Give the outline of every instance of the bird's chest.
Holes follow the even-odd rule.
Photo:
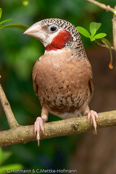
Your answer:
[[[48,106],[48,110],[52,112],[71,112],[79,108],[84,104],[85,96],[90,94],[89,93],[87,84],[88,80],[88,77],[84,77],[86,73],[86,70],[81,63],[76,65],[73,62],[67,61],[62,56],[58,57],[54,57],[45,61],[41,59],[40,62],[37,62],[36,69],[37,72],[35,81],[36,81],[37,88],[37,92],[41,105],[45,104],[47,108]]]

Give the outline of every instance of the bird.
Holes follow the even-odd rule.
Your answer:
[[[56,18],[47,18],[49,19],[44,19],[34,24],[27,29],[24,34],[31,36],[39,40],[44,45],[45,51],[43,55],[39,58],[37,60],[33,68],[32,77],[34,90],[38,97],[40,101],[41,107],[42,105],[41,117],[37,117],[37,118],[34,124],[34,128],[36,136],[38,143],[38,147],[40,144],[40,131],[44,133],[44,124],[48,119],[48,114],[51,113],[64,119],[80,116],[80,113],[88,117],[88,121],[92,120],[95,134],[97,134],[97,124],[96,120],[99,119],[97,112],[89,109],[89,103],[93,95],[94,90],[93,75],[92,68],[87,56],[79,33],[75,26],[69,22],[65,20]]]

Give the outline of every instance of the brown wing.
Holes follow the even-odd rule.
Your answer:
[[[92,97],[94,90],[94,84],[92,78],[90,78],[89,82],[89,86],[91,97]]]
[[[37,71],[37,67],[38,59],[33,68],[32,79],[33,77],[33,87],[36,94],[37,96],[38,94],[38,84],[36,82]]]

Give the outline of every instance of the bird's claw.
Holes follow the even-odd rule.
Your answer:
[[[97,126],[96,119],[99,120],[99,118],[97,112],[96,112],[92,110],[90,110],[88,114],[88,121],[89,123],[90,119],[92,120],[95,133],[96,135],[97,133]]]
[[[44,135],[44,130],[43,123],[44,123],[42,118],[41,117],[37,117],[37,118],[34,124],[34,129],[36,136],[36,138],[38,142],[38,147],[40,144],[40,129],[43,133]]]

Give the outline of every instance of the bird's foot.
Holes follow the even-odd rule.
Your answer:
[[[41,117],[37,117],[37,118],[34,124],[34,129],[36,136],[36,138],[38,142],[38,147],[40,144],[40,129],[43,133],[44,135],[44,126],[43,128],[44,121]]]
[[[92,110],[91,109],[88,113],[88,121],[89,123],[90,119],[92,120],[95,133],[94,131],[94,133],[97,134],[97,126],[96,119],[99,120],[99,118],[97,112],[96,112]]]

